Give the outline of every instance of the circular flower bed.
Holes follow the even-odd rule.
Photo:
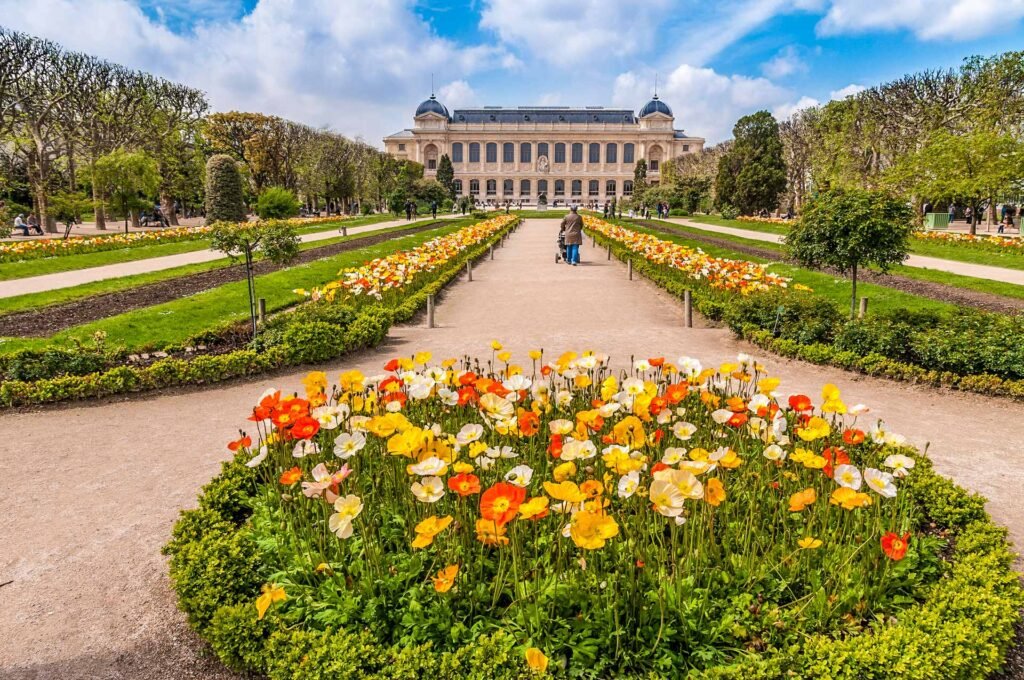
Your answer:
[[[616,374],[602,355],[567,353],[550,362],[537,350],[518,366],[497,342],[489,360],[434,361],[425,353],[388,362],[380,376],[345,371],[334,388],[322,372],[307,376],[304,397],[267,390],[253,409],[254,430],[228,445],[237,458],[204,490],[199,509],[185,512],[169,545],[172,578],[188,618],[228,665],[281,678],[527,677],[545,673],[570,677],[935,677],[983,677],[1001,664],[1022,599],[1003,531],[990,523],[982,503],[932,472],[930,465],[858,405],[846,405],[836,387],[826,384],[819,399],[787,394],[748,356],[712,369],[691,358],[643,360]]]

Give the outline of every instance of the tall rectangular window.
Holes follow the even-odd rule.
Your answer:
[[[559,163],[563,164],[566,162],[565,143],[556,143],[554,149],[554,163],[558,164]]]
[[[595,197],[599,195],[599,180],[590,180],[588,183],[588,196]]]
[[[502,187],[502,195],[507,196],[512,196],[514,191],[514,181],[511,179],[504,179]]]
[[[572,155],[571,157],[572,163],[583,163],[583,143],[572,143]]]
[[[549,147],[548,143],[538,143],[537,152],[538,158],[543,157],[549,157]]]
[[[451,159],[453,163],[463,163],[463,144],[458,142],[452,144],[452,155]]]
[[[542,179],[538,181],[537,187],[538,195],[542,194],[546,194],[548,191],[548,180]]]
[[[469,144],[469,163],[480,163],[480,144],[475,142]]]
[[[520,185],[520,196],[529,196],[531,192],[531,181],[528,179],[522,179]]]
[[[571,185],[571,192],[572,196],[582,196],[582,180],[572,180]]]
[[[617,188],[616,180],[607,180],[606,185],[606,196],[615,196]]]
[[[508,142],[503,144],[502,162],[505,163],[510,163],[510,164],[515,162],[515,144]]]
[[[486,143],[486,163],[497,163],[497,143]]]
[[[631,164],[635,162],[634,153],[634,143],[625,143],[623,149],[623,162],[627,164]]]
[[[595,164],[600,163],[600,143],[592,143],[589,145],[588,156],[588,163]]]
[[[654,159],[652,159],[649,163],[649,168],[648,168],[651,172],[655,172],[658,171],[659,167],[659,161]]]
[[[606,147],[606,154],[605,163],[617,163],[617,155],[618,145],[614,143],[609,143]]]
[[[532,160],[532,145],[528,142],[524,142],[520,144],[520,163],[530,163]]]

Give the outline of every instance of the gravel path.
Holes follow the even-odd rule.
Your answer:
[[[0,479],[0,533],[5,539],[0,561],[0,586],[0,677],[7,679],[46,678],[233,678],[209,659],[187,629],[168,588],[165,560],[159,553],[180,508],[194,506],[196,493],[228,456],[224,443],[234,438],[255,398],[269,385],[301,390],[302,371],[288,371],[276,376],[195,391],[34,412],[6,413],[0,420],[0,460],[6,473]],[[345,366],[376,373],[387,358],[423,349],[439,358],[474,353],[489,357],[488,341],[497,337],[521,358],[532,347],[552,351],[593,348],[609,353],[618,365],[636,357],[693,355],[712,365],[743,352],[765,355],[719,328],[683,328],[680,304],[644,280],[627,281],[625,266],[584,244],[581,267],[554,264],[556,221],[529,220],[490,261],[474,267],[474,281],[455,284],[435,310],[439,328],[428,330],[420,324],[395,328],[384,346],[320,367],[333,377]],[[1024,475],[1024,405],[967,394],[914,387],[767,356],[763,363],[783,380],[781,392],[804,391],[817,397],[824,382],[836,382],[849,403],[863,402],[916,445],[928,448],[940,471],[990,498],[989,509],[1024,546],[1024,505],[1019,501]]]
[[[1020,285],[1024,285],[1024,270],[1016,270],[993,266],[983,265],[912,254],[903,264],[910,266],[931,269],[961,275]],[[784,236],[766,232],[707,224],[684,218],[669,218],[667,221],[683,225],[692,228],[765,242],[781,243]]]
[[[224,259],[225,254],[214,250],[202,250],[171,255],[31,277],[0,281],[0,299],[19,295],[66,288],[97,281],[169,269],[185,265],[201,263]],[[355,234],[387,228],[411,223],[404,220],[392,220],[368,225],[349,227],[346,233]],[[324,230],[305,234],[299,237],[301,242],[314,242],[338,237],[341,225]],[[437,219],[453,218],[458,216],[442,216]]]

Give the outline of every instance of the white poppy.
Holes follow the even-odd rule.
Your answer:
[[[316,443],[311,440],[299,440],[293,448],[292,455],[295,458],[302,458],[308,455],[312,455],[318,453],[318,447]]]
[[[683,421],[678,421],[672,427],[672,433],[679,439],[685,441],[690,439],[697,431],[697,427],[691,423]]]
[[[269,452],[267,445],[262,445],[259,450],[258,454],[248,461],[247,460],[246,466],[250,468],[254,468],[256,467],[265,460]]]
[[[640,480],[639,471],[634,470],[620,477],[617,487],[617,495],[622,498],[630,498],[638,489]]]
[[[407,472],[412,475],[425,476],[434,476],[444,474],[447,470],[447,463],[434,455],[414,464],[407,466]]]
[[[833,472],[833,478],[836,483],[843,487],[849,488],[856,491],[862,486],[862,476],[860,471],[856,466],[845,464],[836,466]]]
[[[766,447],[763,452],[764,457],[770,460],[776,461],[780,461],[785,459],[787,455],[786,451],[780,446],[776,444],[773,444]]]
[[[580,459],[589,459],[594,457],[597,453],[596,445],[592,441],[588,440],[582,441],[570,438],[564,442],[562,451],[561,460],[566,461],[570,461]]]
[[[484,431],[483,425],[472,423],[464,425],[456,436],[456,440],[459,445],[465,446],[480,439]]]
[[[667,447],[660,461],[666,465],[672,466],[677,464],[684,459],[687,452],[687,449],[679,447]]]
[[[349,538],[353,532],[352,522],[361,512],[363,508],[362,500],[356,495],[350,494],[346,496],[337,498],[334,503],[334,508],[335,512],[329,517],[329,528],[333,532],[340,538],[345,539]]]
[[[526,465],[519,465],[509,470],[504,477],[505,481],[517,486],[525,488],[530,483],[533,473],[533,469]]]
[[[532,384],[531,380],[520,374],[512,375],[502,383],[504,388],[514,392],[516,391],[529,389]]]
[[[910,470],[914,468],[915,464],[915,460],[908,456],[901,454],[891,454],[882,462],[885,466],[891,468],[893,476],[898,478],[902,478],[908,475]]]
[[[412,483],[411,488],[412,492],[417,499],[425,503],[433,503],[441,499],[444,495],[444,484],[440,477],[432,476],[425,477],[418,482]]]
[[[361,432],[349,433],[343,432],[334,440],[334,452],[337,457],[344,459],[350,458],[365,447],[366,441],[365,435]]]
[[[893,475],[873,468],[866,468],[864,472],[864,479],[868,487],[883,497],[892,498],[897,495],[897,488],[893,482]]]

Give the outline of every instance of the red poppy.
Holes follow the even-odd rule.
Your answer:
[[[661,470],[668,469],[668,465],[660,461],[652,466],[651,473],[653,475]]]
[[[902,537],[893,532],[888,532],[881,537],[881,547],[885,555],[889,558],[895,561],[903,560],[908,550],[910,533],[905,533]]]
[[[650,414],[656,415],[660,414],[668,405],[668,401],[663,397],[656,397],[651,400],[649,408]]]
[[[471,386],[466,386],[459,389],[457,393],[458,395],[458,404],[461,406],[465,406],[468,404],[475,404],[478,400],[478,396],[476,390]]]
[[[277,408],[272,411],[271,418],[274,424],[280,428],[285,428],[290,426],[299,419],[309,414],[309,405],[308,401],[297,397],[293,397],[280,402]]]
[[[664,436],[664,431],[660,428],[655,430],[652,434],[655,443],[659,445]]]
[[[295,439],[310,439],[317,434],[320,428],[320,424],[318,420],[308,416],[304,416],[295,421],[289,432],[291,437]]]
[[[552,434],[551,436],[549,445],[547,451],[553,458],[557,459],[561,456],[563,448],[563,437],[559,434]]]
[[[506,482],[498,482],[481,495],[481,518],[491,520],[500,525],[506,524],[516,516],[519,507],[526,498],[526,489]]]
[[[737,428],[747,423],[748,417],[746,413],[735,413],[728,419],[727,424]]]
[[[809,397],[800,394],[796,395],[791,395],[788,401],[791,409],[799,412],[812,410],[813,405]]]
[[[397,402],[404,406],[407,401],[407,395],[403,392],[392,392],[384,396],[381,401],[384,403]]]
[[[449,478],[447,483],[448,487],[454,492],[463,497],[470,495],[479,493],[481,489],[480,481],[477,476],[469,473],[462,473]]]
[[[648,358],[648,362],[651,366],[656,368],[660,367],[664,365],[665,361],[664,357],[658,357],[656,358]]]
[[[596,409],[602,407],[606,402],[600,399],[594,398],[591,403],[591,407]]]
[[[297,466],[285,471],[281,475],[279,480],[282,485],[290,486],[300,481],[303,475],[302,470]]]
[[[687,395],[689,387],[687,383],[670,384],[666,389],[665,396],[668,401],[673,404],[676,404],[683,400]]]
[[[249,420],[257,422],[271,418],[272,413],[279,405],[281,395],[280,391],[276,391],[262,398],[260,402],[253,410],[253,415],[249,417]]]
[[[384,365],[384,370],[391,372],[397,371],[400,365],[399,359],[393,358]]]
[[[394,376],[389,376],[389,377],[381,381],[378,386],[378,392],[383,393],[390,391],[393,384],[396,388],[400,388],[402,383],[399,379]]]
[[[470,371],[466,371],[459,376],[458,381],[461,386],[471,386],[476,382],[478,378],[476,374]]]
[[[244,435],[240,438],[232,442],[228,443],[227,448],[233,452],[237,452],[241,448],[249,448],[252,443],[251,437]]]
[[[518,424],[519,432],[525,436],[533,436],[539,431],[540,425],[539,417],[533,411],[523,411],[518,418]]]
[[[541,367],[541,372],[542,376],[547,377],[552,373],[552,369],[550,366],[546,365]]]
[[[841,465],[850,464],[850,459],[848,454],[842,448],[836,447],[827,447],[822,454],[826,461],[826,465],[822,468],[824,474],[828,477],[833,477],[834,467]]]
[[[844,443],[851,445],[856,445],[865,441],[865,433],[859,429],[851,428],[844,431],[843,438]]]

